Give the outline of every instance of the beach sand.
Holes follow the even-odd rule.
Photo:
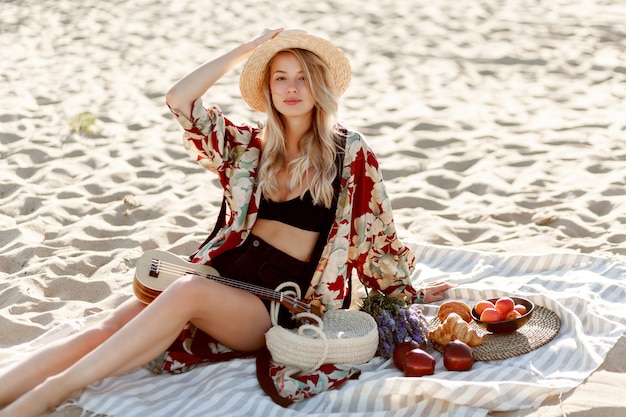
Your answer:
[[[297,27],[333,40],[347,52],[353,67],[353,81],[342,102],[342,116],[350,127],[362,131],[379,158],[402,239],[497,252],[540,252],[558,250],[593,254],[626,262],[626,117],[626,4],[617,0],[589,1],[504,2],[493,0],[438,2],[420,0],[334,1],[303,2],[251,0],[229,2],[18,0],[0,4],[0,346],[7,347],[29,341],[62,322],[112,308],[130,296],[135,259],[145,250],[160,248],[184,255],[194,250],[212,227],[222,195],[217,180],[189,159],[181,144],[181,130],[168,111],[163,98],[169,86],[195,66],[260,33],[264,27]],[[509,416],[624,416],[623,394],[626,383],[626,342],[623,336],[603,365],[583,385],[559,399],[549,399],[541,409],[502,414]],[[249,123],[263,118],[245,106],[238,93],[239,66],[211,89],[206,101],[218,103],[234,122]]]

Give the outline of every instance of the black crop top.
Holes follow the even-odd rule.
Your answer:
[[[308,190],[302,198],[298,197],[282,202],[277,202],[261,197],[261,201],[256,218],[278,221],[308,231],[321,232],[326,218],[329,213],[330,209],[324,207],[313,203],[312,196]]]

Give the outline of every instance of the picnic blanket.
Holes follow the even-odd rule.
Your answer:
[[[435,375],[418,378],[405,378],[390,361],[377,357],[361,367],[362,373],[359,379],[349,381],[339,389],[323,393],[285,409],[275,404],[263,393],[256,380],[254,359],[239,359],[200,367],[186,374],[172,375],[155,375],[144,369],[139,369],[94,383],[75,395],[57,410],[78,408],[82,417],[99,415],[124,417],[221,416],[389,416],[426,415],[479,417],[493,411],[506,411],[538,407],[547,397],[567,392],[580,384],[597,368],[626,329],[626,315],[623,304],[626,299],[626,265],[616,260],[576,253],[514,254],[484,252],[418,243],[409,243],[419,262],[413,278],[416,283],[446,280],[458,285],[447,295],[470,303],[507,294],[523,296],[559,315],[560,327],[558,334],[550,342],[528,353],[502,360],[476,362],[471,371],[451,372],[444,368],[441,354],[434,352],[437,363]],[[0,353],[0,365],[23,352],[80,328],[90,321],[100,319],[98,315],[56,327],[30,343]],[[425,305],[426,317],[435,317],[438,305]]]

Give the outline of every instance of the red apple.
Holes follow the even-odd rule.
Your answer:
[[[426,375],[430,375],[434,374],[435,366],[435,361],[434,357],[420,348],[410,350],[405,356],[403,364],[404,364],[404,372],[406,377],[420,377]]]
[[[473,352],[472,348],[463,342],[458,340],[454,340],[445,345],[443,354],[444,360],[444,366],[451,371],[466,371],[472,368],[474,360]]]
[[[419,344],[413,340],[408,340],[396,345],[393,354],[393,361],[395,366],[400,370],[404,370],[404,366],[403,362],[406,354],[413,349],[419,348]]]
[[[505,317],[507,313],[514,309],[515,305],[515,304],[514,300],[509,297],[501,297],[496,301],[495,306],[496,310],[498,310],[498,311],[502,317]]]
[[[486,308],[482,313],[480,317],[480,320],[486,322],[494,322],[501,321],[501,316],[499,312],[494,308]]]

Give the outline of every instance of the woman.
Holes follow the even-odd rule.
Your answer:
[[[349,294],[349,278],[354,267],[363,283],[374,290],[417,301],[417,294],[408,281],[415,258],[396,237],[390,206],[374,156],[360,135],[337,125],[337,101],[350,81],[350,64],[341,50],[328,41],[303,33],[266,29],[260,36],[203,65],[178,81],[167,94],[167,104],[185,130],[186,149],[200,164],[218,173],[230,213],[227,223],[192,256],[192,261],[212,264],[222,275],[271,288],[284,281],[294,281],[307,299],[323,310],[345,307]],[[28,360],[3,371],[0,381],[0,416],[37,416],[66,399],[71,393],[95,381],[142,366],[169,348],[188,324],[234,351],[252,352],[264,346],[264,333],[272,326],[267,304],[251,293],[197,277],[187,276],[179,278],[148,306],[133,297],[115,309],[104,322],[35,352]],[[243,98],[253,108],[268,114],[265,128],[233,125],[216,106],[204,110],[200,97],[229,70],[249,56],[239,80]],[[438,284],[421,291],[422,302],[440,301],[448,284]],[[290,325],[290,314],[281,315],[281,324]]]

